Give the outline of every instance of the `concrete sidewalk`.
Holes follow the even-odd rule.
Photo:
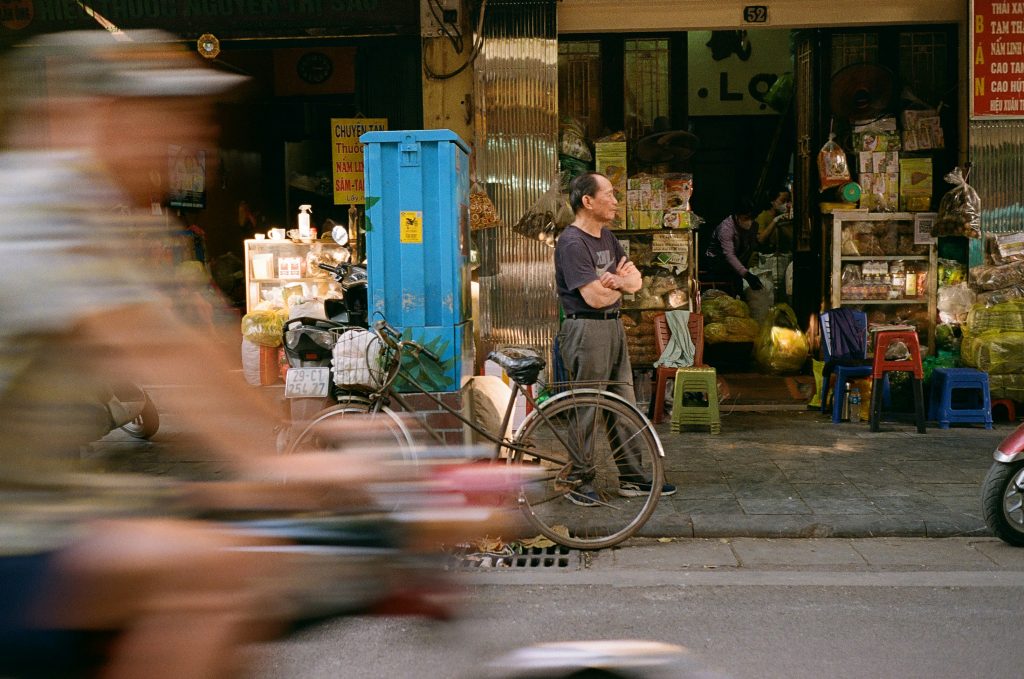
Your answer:
[[[720,434],[713,435],[696,428],[673,434],[667,422],[657,426],[665,448],[667,480],[680,488],[676,495],[664,498],[641,533],[650,537],[940,537],[988,535],[980,509],[980,488],[994,449],[1014,426],[998,422],[993,430],[962,425],[946,430],[930,427],[926,434],[917,434],[913,423],[883,422],[879,433],[870,433],[867,422],[832,424],[830,417],[811,410],[763,412],[739,411],[729,413],[726,407]]]
[[[1012,425],[998,422],[993,430],[963,425],[947,430],[930,427],[925,435],[917,434],[912,423],[884,422],[880,433],[870,434],[867,423],[833,425],[829,417],[811,410],[754,411],[724,408],[721,433],[714,435],[695,429],[673,434],[668,419],[657,427],[666,451],[666,479],[680,488],[676,495],[664,498],[639,535],[651,537],[936,537],[988,535],[980,509],[980,487],[996,445],[1012,430]],[[162,414],[162,428],[153,442],[136,441],[118,430],[96,445],[90,454],[106,466],[128,471],[162,474],[188,479],[217,478],[219,465],[167,455],[169,449],[190,450],[189,437],[177,427],[174,415]]]

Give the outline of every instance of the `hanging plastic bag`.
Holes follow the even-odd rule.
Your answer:
[[[775,374],[798,372],[806,361],[809,352],[809,348],[806,337],[800,329],[795,313],[792,308],[785,304],[780,304],[772,307],[761,326],[755,349],[755,357],[759,365],[764,369]]]
[[[961,168],[957,167],[945,176],[945,182],[955,185],[941,198],[936,219],[931,230],[931,236],[965,236],[971,238],[981,238],[980,199],[977,193],[967,182],[967,174],[963,173]]]
[[[846,155],[842,148],[834,141],[835,137],[834,133],[830,133],[828,140],[819,151],[818,158],[818,164],[820,184],[820,191],[845,184],[851,180]]]
[[[287,319],[287,309],[275,310],[256,310],[243,316],[241,324],[241,331],[243,338],[261,346],[276,347],[281,345],[284,324]]]
[[[525,237],[537,239],[553,248],[555,240],[555,231],[571,224],[574,219],[574,215],[566,199],[559,190],[560,184],[558,180],[552,182],[549,188],[519,220],[512,228],[516,232]]]
[[[483,188],[478,182],[474,181],[470,191],[470,226],[472,231],[498,226],[501,222],[494,204]]]

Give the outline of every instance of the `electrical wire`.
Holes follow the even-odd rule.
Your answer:
[[[450,72],[446,73],[435,73],[424,56],[423,63],[424,71],[428,78],[435,80],[442,80],[449,79],[458,75],[475,62],[482,49],[484,41],[482,31],[485,15],[487,0],[482,0],[480,7],[473,47],[470,54],[462,65]],[[426,43],[424,38],[424,48]]]
[[[450,24],[455,32],[454,36],[448,29],[447,24],[443,18],[444,9],[439,0],[428,0],[428,6],[434,19],[439,26],[442,33],[448,38],[457,54],[461,54],[464,47],[463,37],[455,22]],[[437,13],[440,9],[441,14]]]

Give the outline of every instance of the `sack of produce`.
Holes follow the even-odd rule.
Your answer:
[[[794,310],[786,304],[780,304],[772,307],[761,326],[755,347],[755,358],[762,368],[774,374],[799,372],[806,361],[809,352],[809,348],[806,337],[800,329]]]
[[[560,192],[560,182],[556,179],[549,188],[527,211],[512,228],[517,233],[525,237],[537,239],[554,248],[556,229],[568,226],[574,219],[574,215],[566,199]]]
[[[931,230],[931,236],[965,236],[971,238],[981,238],[981,205],[977,192],[967,184],[966,176],[958,166],[944,177],[946,182],[955,185],[941,198],[936,219]]]
[[[706,296],[702,304],[702,311],[705,317],[705,321],[709,323],[723,322],[726,317],[750,318],[750,313],[749,308],[746,303],[742,301],[724,294],[713,296]]]
[[[284,324],[288,317],[288,309],[275,309],[271,310],[255,310],[243,316],[241,323],[242,338],[259,345],[269,347],[277,347],[281,345]]]

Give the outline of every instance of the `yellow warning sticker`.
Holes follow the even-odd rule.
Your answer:
[[[402,211],[400,214],[400,243],[415,243],[422,244],[423,240],[422,225],[422,211]]]

